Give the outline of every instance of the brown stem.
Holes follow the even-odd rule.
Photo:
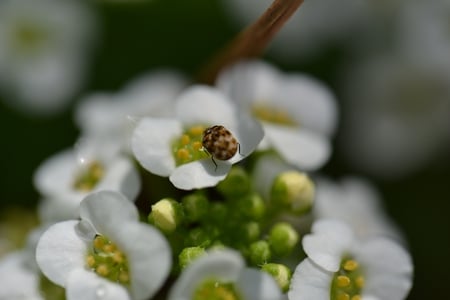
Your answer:
[[[212,58],[201,71],[198,77],[198,81],[207,84],[213,84],[219,72],[226,67],[242,59],[250,58],[260,56],[271,40],[284,24],[305,0],[275,0],[272,4],[257,21],[239,33],[235,39],[231,41],[228,45]]]

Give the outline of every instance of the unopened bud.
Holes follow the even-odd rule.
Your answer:
[[[148,218],[150,223],[154,225],[165,233],[172,233],[182,221],[184,213],[180,203],[172,199],[165,198],[152,205],[152,210]]]
[[[279,174],[274,180],[271,191],[271,200],[275,204],[281,205],[293,213],[299,215],[308,212],[312,207],[315,194],[315,188],[313,183],[307,174],[294,171],[287,171]]]

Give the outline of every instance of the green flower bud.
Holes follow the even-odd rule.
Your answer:
[[[242,231],[240,233],[243,240],[247,242],[251,242],[255,241],[260,237],[261,233],[260,224],[256,222],[248,222],[242,227]]]
[[[284,256],[289,255],[294,248],[297,244],[299,240],[299,235],[295,229],[289,223],[281,222],[274,225],[270,231],[268,241],[274,254],[280,256]]]
[[[209,205],[208,198],[207,200],[206,196],[200,193],[195,193],[189,195],[182,198],[182,205],[183,203],[186,219],[190,222],[195,222],[199,221],[202,217],[208,213]]]
[[[179,265],[182,271],[185,268],[196,259],[201,256],[205,254],[205,249],[201,247],[188,247],[183,249],[179,255]]]
[[[271,250],[268,242],[263,240],[260,240],[250,244],[249,251],[249,258],[251,263],[256,266],[262,265],[266,263],[270,260],[271,256]]]
[[[261,270],[266,272],[270,274],[275,280],[283,292],[287,292],[289,288],[292,274],[291,270],[286,266],[282,264],[270,263],[262,266]]]
[[[242,196],[248,193],[251,189],[251,183],[250,179],[248,175],[243,168],[237,166],[233,166],[228,174],[226,178],[217,185],[217,190],[221,193],[228,198],[233,198]]]
[[[307,174],[294,171],[287,171],[279,174],[274,181],[271,190],[271,200],[273,204],[280,205],[295,214],[300,215],[309,211],[312,207],[315,194],[315,188],[313,183]]]
[[[266,205],[263,199],[257,194],[253,193],[254,194],[248,195],[240,199],[236,202],[236,208],[240,212],[246,217],[255,220],[259,220],[264,216],[266,209]]]
[[[205,248],[211,245],[212,241],[212,240],[210,236],[205,230],[205,229],[201,227],[197,227],[190,230],[188,233],[185,243],[188,246],[200,246]]]
[[[155,226],[165,233],[169,234],[175,231],[178,225],[183,221],[184,217],[184,213],[181,204],[174,200],[173,199],[165,198],[152,205],[152,210],[148,217],[148,221]]]

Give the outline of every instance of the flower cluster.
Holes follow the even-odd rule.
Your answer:
[[[332,156],[332,143],[339,117],[337,101],[330,87],[310,75],[284,71],[265,61],[253,59],[239,61],[221,70],[213,84],[190,83],[185,76],[173,70],[155,70],[132,81],[117,92],[98,91],[86,96],[78,102],[73,119],[81,134],[72,147],[55,154],[42,162],[33,175],[33,183],[41,198],[38,209],[41,224],[28,236],[26,246],[0,260],[0,282],[8,287],[0,289],[0,299],[140,300],[155,299],[182,300],[318,300],[405,299],[412,285],[413,265],[402,233],[383,211],[376,189],[364,179],[351,176],[335,182],[319,172]],[[31,26],[30,40],[20,40],[17,47],[33,47],[48,41],[46,34]],[[0,42],[0,68],[3,61]]]

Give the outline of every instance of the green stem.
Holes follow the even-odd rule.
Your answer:
[[[261,55],[271,40],[304,1],[305,0],[275,0],[269,8],[261,15],[257,21],[246,28],[242,31],[223,49],[212,58],[201,70],[198,77],[198,81],[207,84],[213,84],[219,72],[226,67],[242,59],[257,57]]]

